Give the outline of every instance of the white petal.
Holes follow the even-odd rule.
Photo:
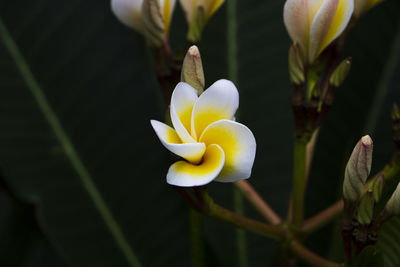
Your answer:
[[[239,105],[239,94],[234,84],[230,81],[222,79],[217,81],[201,94],[193,108],[191,128],[191,133],[194,138],[198,138],[209,124],[222,119],[232,119]]]
[[[143,0],[111,0],[111,7],[112,11],[115,15],[121,22],[127,26],[132,28],[141,33],[143,33],[143,29],[141,15],[141,8]]]
[[[347,26],[351,18],[353,12],[354,6],[354,0],[326,0],[321,6],[316,15],[312,23],[310,34],[310,43],[309,62],[313,62],[315,58],[319,56],[326,47],[342,33]]]
[[[288,32],[289,36],[291,37],[292,41],[298,43],[302,49],[303,53],[307,53],[308,47],[309,32],[310,26],[309,17],[308,0],[287,0],[284,6],[284,23]]]
[[[197,99],[197,91],[187,83],[180,82],[175,88],[171,98],[170,113],[171,118],[173,125],[179,136],[184,143],[193,143],[197,141],[190,135],[191,119],[193,107]]]
[[[256,142],[253,134],[245,125],[229,120],[222,120],[215,122],[207,127],[199,140],[207,145],[216,144],[222,148],[225,154],[225,164],[223,169],[215,181],[224,182],[231,182],[249,178],[251,174],[251,170],[254,162],[256,150]]]
[[[182,143],[179,137],[176,133],[174,129],[165,124],[155,120],[151,120],[151,124],[162,144],[170,151],[175,154],[184,158],[190,162],[196,164],[200,162],[204,154],[206,148],[204,143]]]
[[[167,176],[167,183],[173,185],[185,187],[198,186],[206,184],[214,180],[218,175],[222,169],[225,161],[224,152],[218,145],[211,145],[207,147],[207,148],[205,153],[203,157],[203,161],[199,165],[195,165],[188,163],[184,161],[180,161],[173,164],[169,169]]]

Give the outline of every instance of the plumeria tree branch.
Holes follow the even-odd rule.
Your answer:
[[[343,200],[340,200],[316,215],[308,219],[304,222],[303,230],[305,234],[309,234],[316,231],[321,228],[327,224],[333,219],[337,217],[343,210]]]
[[[263,199],[258,193],[251,185],[248,181],[244,180],[240,180],[236,182],[235,181],[235,185],[239,190],[246,198],[256,209],[269,223],[276,225],[276,224],[280,224],[282,221],[281,219],[275,212]]]
[[[337,267],[344,266],[344,264],[341,264],[326,260],[313,252],[309,250],[300,243],[299,242],[294,240],[295,241],[291,241],[290,246],[291,251],[299,258],[311,266],[318,267]]]
[[[267,237],[277,240],[281,240],[285,237],[286,233],[285,229],[279,225],[269,225],[240,215],[222,207],[215,203],[209,195],[205,192],[204,199],[206,206],[202,210],[205,215],[221,220],[236,226],[261,235]]]

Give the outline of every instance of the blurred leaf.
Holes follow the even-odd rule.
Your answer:
[[[1,113],[0,158],[4,175],[13,190],[23,199],[35,204],[40,225],[53,245],[68,264],[75,266],[139,266],[138,261],[145,266],[166,266],[173,262],[175,266],[188,266],[187,210],[179,197],[165,182],[168,157],[156,139],[149,123],[150,118],[161,118],[163,113],[148,54],[141,37],[120,25],[110,12],[110,1],[24,1],[20,2],[2,1],[0,9],[2,43],[0,47],[1,68],[0,89]]]
[[[378,247],[374,246],[366,246],[360,253],[356,258],[354,266],[357,267],[375,267],[379,266],[380,267],[384,266],[383,256],[381,251]]]
[[[36,223],[32,206],[22,203],[11,196],[5,189],[0,174],[0,237],[1,241],[0,246],[0,266],[8,266],[19,267],[30,266],[53,267],[60,267],[65,266],[59,257],[43,235]]]

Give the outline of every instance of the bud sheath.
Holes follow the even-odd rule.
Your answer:
[[[196,45],[192,45],[187,52],[183,62],[181,74],[181,81],[187,83],[197,90],[199,95],[204,91],[205,81],[203,69],[202,62],[199,50]]]
[[[363,187],[367,178],[369,175],[371,167],[372,159],[373,143],[371,138],[367,135],[361,138],[355,147],[351,155],[346,167],[345,172],[345,176],[343,186],[343,196],[345,200],[353,203],[358,201]]]

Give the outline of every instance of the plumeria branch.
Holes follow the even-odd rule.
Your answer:
[[[343,210],[343,200],[341,200],[314,216],[308,219],[304,222],[303,230],[305,234],[309,234],[316,231],[321,228],[327,224],[333,219],[337,217]]]
[[[285,229],[280,225],[270,225],[242,216],[222,207],[215,203],[209,195],[205,193],[204,195],[204,199],[206,203],[206,207],[202,210],[206,215],[226,222],[236,226],[250,231],[276,240],[280,240],[284,238],[286,234]]]
[[[239,190],[246,198],[256,209],[269,223],[276,225],[281,223],[282,221],[281,219],[275,212],[263,199],[258,193],[251,185],[248,181],[244,180],[240,180],[236,182],[235,181],[235,185]]]
[[[300,243],[299,242],[294,240],[295,241],[291,241],[290,246],[291,251],[299,258],[310,265],[310,266],[321,267],[337,267],[344,266],[344,264],[341,264],[326,260],[313,252],[309,250]]]

